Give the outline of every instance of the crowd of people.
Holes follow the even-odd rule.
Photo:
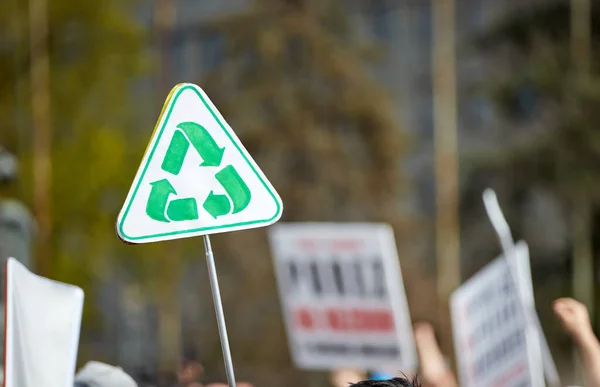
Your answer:
[[[334,387],[348,387],[348,384],[352,387],[458,387],[458,382],[456,377],[449,367],[437,343],[433,329],[430,324],[417,324],[415,328],[415,336],[420,368],[419,374],[414,377],[397,377],[386,380],[373,380],[353,381],[345,384],[341,383]],[[578,349],[583,362],[587,387],[600,387],[600,344],[593,331],[588,312],[583,304],[571,298],[562,298],[554,301],[553,308],[554,312],[566,331],[572,339]]]
[[[387,378],[374,378],[368,379],[362,371],[354,370],[338,370],[331,373],[330,384],[335,387],[458,387],[458,380],[448,364],[437,342],[433,327],[427,323],[417,323],[414,328],[414,335],[419,362],[419,373],[414,375],[391,376]],[[561,298],[554,302],[553,309],[556,316],[579,350],[585,371],[587,386],[592,387],[600,387],[600,344],[593,331],[588,312],[583,304],[571,298]],[[132,378],[119,368],[96,362],[89,362],[76,376],[75,387],[139,387]],[[203,369],[199,362],[187,360],[182,362],[177,381],[172,387],[228,387],[227,383],[220,383],[202,384],[201,380]],[[238,382],[237,387],[256,387],[249,383]]]

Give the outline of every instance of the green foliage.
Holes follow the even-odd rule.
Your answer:
[[[52,122],[52,242],[44,252],[45,258],[51,262],[52,278],[81,286],[86,290],[87,298],[83,328],[94,329],[100,320],[94,317],[93,292],[98,279],[104,275],[111,260],[123,258],[119,253],[122,248],[114,233],[116,216],[136,167],[143,145],[133,134],[138,111],[131,106],[133,85],[148,64],[143,53],[144,35],[132,16],[134,2],[121,0],[80,2],[54,0],[48,2],[51,118]],[[8,193],[20,193],[20,199],[32,204],[32,142],[29,69],[28,11],[26,1],[8,0],[0,4],[0,35],[3,43],[0,54],[0,141],[20,157],[21,171],[18,189]]]
[[[497,149],[477,159],[481,164],[502,168],[518,168],[527,173],[529,185],[536,181],[553,186],[562,197],[568,196],[575,190],[599,191],[600,187],[592,177],[600,171],[600,133],[597,129],[600,123],[600,115],[597,107],[600,102],[600,50],[595,42],[600,24],[600,7],[593,1],[592,16],[593,30],[590,75],[584,75],[575,69],[571,55],[570,30],[570,2],[564,1],[542,3],[510,16],[479,38],[476,44],[481,53],[497,61],[494,72],[489,75],[483,87],[493,99],[508,132],[514,140],[502,149]]]

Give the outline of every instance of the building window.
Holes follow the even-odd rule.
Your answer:
[[[460,109],[461,113],[459,120],[461,121],[461,125],[468,129],[477,130],[483,129],[486,127],[486,123],[493,119],[493,110],[490,101],[483,96],[479,95],[466,95]]]
[[[459,16],[459,21],[463,15],[464,24],[462,25],[464,33],[471,33],[482,27],[484,20],[484,15],[483,0],[472,0],[462,4],[462,8],[458,11],[465,14]]]
[[[433,22],[432,7],[429,2],[420,2],[414,6],[416,25],[416,36],[417,44],[423,48],[419,51],[422,51],[424,55],[423,60],[430,72],[431,53],[433,41],[432,33],[433,31]]]
[[[171,59],[173,65],[172,72],[175,76],[177,82],[185,81],[185,54],[186,44],[187,37],[184,31],[175,31],[172,37],[171,45],[172,55]]]
[[[224,40],[223,36],[215,32],[207,32],[202,35],[200,39],[201,53],[201,65],[203,71],[212,71],[224,61]]]
[[[391,18],[389,6],[386,0],[371,0],[367,3],[369,4],[368,9],[371,21],[371,26],[373,34],[379,39],[388,42],[391,38]]]
[[[539,105],[539,95],[537,91],[534,87],[524,84],[526,85],[521,85],[516,89],[506,89],[497,94],[496,99],[496,103],[499,107],[501,112],[507,116],[517,121],[526,121],[532,119],[537,113]]]
[[[518,118],[524,119],[525,120],[530,119],[535,116],[537,111],[539,98],[537,91],[532,87],[526,85],[521,87],[517,90],[515,94],[516,110]]]
[[[419,198],[419,206],[421,211],[427,215],[431,215],[435,213],[436,207],[436,190],[435,183],[433,178],[423,177],[417,180],[416,184]],[[434,174],[434,170],[429,171],[428,169],[427,173],[424,173],[424,176],[431,176]]]

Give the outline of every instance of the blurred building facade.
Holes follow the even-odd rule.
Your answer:
[[[346,0],[345,7],[357,31],[382,51],[382,59],[373,70],[374,75],[393,97],[402,129],[409,132],[412,140],[410,154],[402,161],[411,179],[413,192],[408,201],[402,203],[404,210],[418,218],[433,220],[435,212],[434,143],[432,72],[433,27],[432,0]],[[533,3],[514,0],[456,0],[457,72],[457,83],[459,150],[464,155],[483,153],[499,144],[507,135],[506,129],[495,115],[492,103],[475,90],[486,76],[486,70],[496,65],[492,60],[474,55],[471,48],[473,38],[516,10],[525,9]],[[170,48],[161,54],[171,65],[170,84],[197,80],[220,64],[224,58],[223,41],[211,27],[212,23],[229,14],[241,11],[250,4],[251,0],[224,0],[214,1],[172,0],[176,17]],[[546,199],[541,208],[527,208],[523,211],[530,214],[533,222],[538,224],[542,215],[550,218],[541,220],[542,224],[555,224],[559,228],[549,233],[556,236],[564,223],[556,203]],[[411,254],[434,259],[433,222],[426,221],[425,237],[416,241]],[[481,244],[496,243],[490,230],[481,227],[485,217],[463,219],[461,226],[468,230],[465,235],[476,235],[482,231],[488,238],[469,238],[479,240]],[[470,275],[483,261],[472,258],[481,252],[482,246],[467,240],[461,242],[463,262],[475,262],[475,266],[463,268]],[[531,229],[527,236],[534,242],[541,237]],[[468,169],[461,177],[461,184],[466,184],[469,178]],[[542,188],[537,188],[535,195],[545,195]],[[557,238],[549,237],[544,239],[545,243]],[[553,0],[535,0],[540,2]]]
[[[413,195],[403,206],[406,211],[418,217],[432,218],[435,213],[435,183],[434,178],[432,61],[433,35],[432,0],[346,0],[345,7],[358,33],[383,52],[382,60],[373,69],[374,75],[393,97],[402,129],[411,133],[412,148],[409,156],[402,161],[412,179]],[[472,153],[494,146],[504,133],[495,116],[490,102],[473,90],[486,75],[486,68],[495,65],[471,53],[470,47],[473,37],[492,26],[510,12],[531,5],[517,0],[456,0],[457,67],[459,148],[461,152]],[[169,46],[160,56],[170,64],[169,84],[187,81],[196,81],[220,64],[224,59],[223,41],[211,25],[226,15],[242,11],[251,4],[251,0],[224,0],[214,1],[172,0],[176,20]],[[420,251],[420,254],[433,257],[433,251]],[[146,22],[151,23],[151,12],[146,10]],[[433,246],[428,240],[426,245]]]
[[[382,49],[383,58],[373,70],[374,75],[393,97],[402,128],[410,133],[413,143],[410,155],[403,162],[412,181],[413,193],[410,200],[402,205],[405,210],[417,217],[431,220],[435,217],[434,133],[432,77],[433,22],[432,13],[432,0],[346,0],[349,16],[360,34]],[[494,64],[469,53],[469,39],[526,3],[518,0],[456,0],[458,113],[459,147],[461,154],[477,153],[495,145],[503,134],[490,102],[473,91],[474,86],[486,76],[486,69]],[[224,60],[223,40],[211,25],[220,18],[245,9],[252,0],[170,0],[175,17],[172,34],[167,47],[159,54],[162,59],[169,62],[169,73],[165,75],[171,85],[182,82],[196,82]],[[130,369],[140,369],[156,363],[156,310],[137,298],[135,290],[113,284],[104,288],[107,324],[119,327],[118,354],[122,365]],[[211,304],[203,305],[207,319],[199,310],[198,300],[194,295],[204,262],[185,268],[182,285],[183,335],[189,337],[203,329],[194,325],[214,323]],[[469,274],[493,257],[480,253],[490,251],[490,246],[496,242],[493,232],[481,226],[486,220],[485,216],[461,220],[461,227],[470,238],[461,242],[463,262],[470,262],[470,266],[462,270]],[[532,198],[531,203],[524,211],[529,214],[533,224],[539,224],[535,217],[545,218],[544,224],[564,225],[558,206],[541,188],[533,192],[539,200]],[[426,222],[421,238],[414,241],[412,246],[400,247],[415,259],[427,260],[426,265],[433,266],[434,248],[434,223]],[[153,28],[155,1],[145,0],[139,10],[139,17],[149,30]],[[115,297],[125,301],[114,304]],[[480,201],[472,205],[483,207]],[[153,125],[151,116],[147,125]],[[553,234],[561,234],[561,229]]]

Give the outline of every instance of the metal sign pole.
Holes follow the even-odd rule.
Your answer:
[[[236,384],[233,365],[224,316],[216,268],[209,235],[204,235],[204,243],[209,277],[217,321],[220,339],[223,355],[228,383],[229,387],[236,387]]]

